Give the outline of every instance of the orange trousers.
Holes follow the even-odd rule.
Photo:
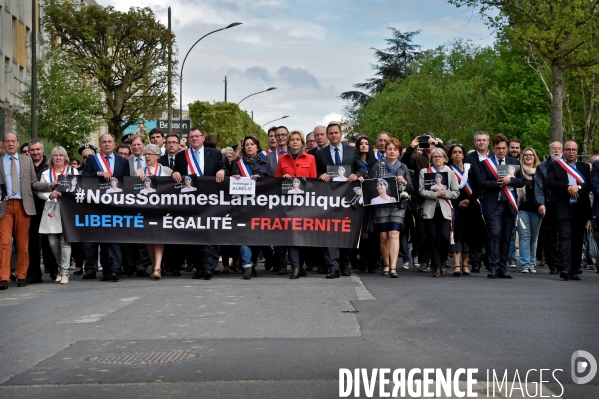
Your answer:
[[[5,214],[0,220],[0,281],[8,281],[10,277],[10,265],[11,239],[14,237],[16,243],[17,253],[17,258],[16,273],[17,279],[26,279],[27,271],[29,263],[29,255],[28,250],[29,234],[30,216],[25,213],[22,200],[7,200],[7,206]]]

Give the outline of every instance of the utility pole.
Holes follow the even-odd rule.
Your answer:
[[[32,64],[31,95],[31,139],[37,138],[37,63],[36,56],[37,34],[37,0],[32,0],[32,21],[31,46]]]
[[[224,84],[224,101],[226,104],[227,100],[227,78],[225,75]]]
[[[169,44],[168,53],[168,92],[167,96],[168,100],[167,113],[167,133],[168,135],[172,134],[172,44]],[[172,35],[171,22],[171,8],[169,5],[168,10],[168,30]]]

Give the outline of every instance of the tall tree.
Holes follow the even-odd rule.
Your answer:
[[[254,123],[246,112],[240,110],[237,104],[233,103],[217,102],[212,103],[200,101],[196,101],[193,103],[189,104],[189,109],[190,117],[194,126],[201,126],[209,134],[216,135],[222,148],[239,144],[241,139],[248,135],[256,136],[260,141],[261,146],[264,148],[268,147],[267,137],[265,133],[258,124]]]
[[[106,119],[109,130],[119,140],[122,136],[124,130],[142,117],[153,117],[166,108],[169,101],[174,101],[167,96],[169,46],[174,44],[174,35],[162,24],[158,21],[150,8],[131,8],[127,13],[117,11],[112,7],[103,8],[94,6],[84,7],[60,0],[46,0],[44,8],[44,23],[52,38],[51,42],[59,46],[82,76],[89,78],[103,89],[107,111]]]
[[[536,54],[548,62],[551,75],[551,113],[550,138],[554,141],[563,139],[564,127],[563,109],[565,97],[564,72],[569,69],[590,67],[599,63],[599,46],[590,47],[586,44],[590,41],[595,41],[595,33],[599,27],[598,0],[537,1],[533,0],[447,0],[458,7],[465,6],[477,8],[489,26],[495,29],[503,30],[514,40],[518,42],[532,55]]]
[[[89,140],[90,135],[97,129],[101,122],[103,109],[102,94],[97,87],[81,80],[79,72],[64,56],[58,49],[47,51],[37,64],[38,92],[38,132],[40,139],[63,146],[69,154],[74,155],[81,144]],[[25,106],[13,108],[13,115],[17,122],[17,128],[20,136],[29,138],[31,130],[31,89],[29,85],[18,95]]]
[[[371,64],[372,68],[376,71],[374,78],[367,79],[366,82],[352,85],[356,88],[363,91],[350,91],[342,93],[340,97],[359,107],[363,106],[367,103],[371,96],[381,92],[387,82],[391,82],[403,79],[409,74],[412,63],[417,59],[420,53],[420,46],[413,44],[413,39],[420,31],[407,32],[403,33],[395,28],[389,27],[393,37],[385,40],[390,46],[383,50],[371,48],[374,52],[374,56],[378,60],[378,64]]]

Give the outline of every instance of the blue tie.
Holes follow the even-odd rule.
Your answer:
[[[340,166],[341,164],[341,160],[339,154],[339,148],[335,148],[335,164],[336,166]]]
[[[286,154],[286,150],[281,150],[280,153],[280,155],[282,155]]]

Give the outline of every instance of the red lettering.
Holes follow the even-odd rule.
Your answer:
[[[300,218],[293,218],[292,221],[292,230],[302,230],[302,219]]]
[[[251,221],[251,229],[253,230],[257,227],[259,226],[260,222],[260,218],[252,218]]]
[[[281,218],[281,219],[284,223],[284,228],[285,230],[289,230],[289,223],[291,220],[291,218]]]
[[[262,218],[261,221],[261,230],[270,230],[270,219],[268,218]]]
[[[315,230],[318,231],[325,231],[325,220],[323,219],[315,219]]]
[[[305,218],[304,221],[304,230],[314,230],[314,220],[310,218]]]
[[[275,218],[273,223],[272,226],[272,230],[282,230],[281,222],[279,218]]]
[[[326,224],[327,224],[326,229],[327,233],[329,231],[331,231],[331,221],[328,219],[326,219]]]
[[[347,217],[346,219],[342,221],[342,227],[341,231],[347,233],[351,232],[351,219],[350,221]]]
[[[337,232],[338,230],[339,222],[340,224],[341,220],[335,219],[332,220],[333,226],[333,231]]]

